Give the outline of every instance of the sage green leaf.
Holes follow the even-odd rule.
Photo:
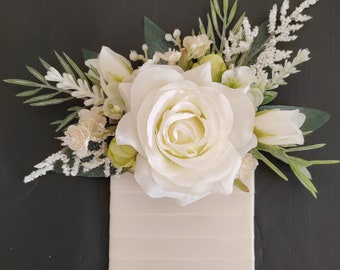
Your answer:
[[[317,109],[298,107],[294,106],[274,105],[267,105],[265,106],[261,106],[260,105],[259,110],[270,110],[274,109],[289,110],[295,110],[297,109],[306,116],[306,119],[301,129],[304,132],[313,132],[322,126],[329,120],[330,116],[331,115],[323,111]]]
[[[306,189],[309,190],[313,197],[317,198],[317,190],[313,183],[312,183],[311,179],[307,177],[306,172],[304,167],[294,163],[295,162],[290,162],[289,164],[293,172]]]
[[[230,11],[227,22],[227,25],[228,27],[234,18],[236,13],[237,8],[238,0],[236,0],[233,5]]]
[[[290,152],[294,152],[305,151],[317,149],[324,147],[327,144],[313,144],[315,145],[310,145],[298,147],[293,147],[285,149],[286,154],[287,153]]]
[[[229,3],[229,1],[227,0],[223,0],[223,10],[224,16],[226,16],[228,11]]]
[[[66,73],[70,74],[76,81],[76,78],[74,74],[72,69],[68,63],[55,51],[55,54],[58,60],[62,66]]]
[[[200,17],[199,19],[199,28],[200,34],[206,34],[206,30],[204,25]]]
[[[251,151],[253,156],[257,159],[262,161],[263,162],[279,176],[283,179],[283,180],[288,181],[288,179],[286,175],[276,166],[268,159],[261,153],[258,150],[254,149]]]
[[[221,36],[218,23],[217,19],[217,15],[214,7],[213,2],[210,2],[211,10],[211,17],[212,23],[216,33],[220,36]]]
[[[46,62],[46,61],[39,57],[39,60],[45,69],[48,70],[50,69],[51,65]]]
[[[277,97],[278,93],[279,92],[273,91],[265,91],[264,93],[264,97],[263,101],[261,105],[265,105],[271,102]]]
[[[269,37],[268,30],[268,25],[269,21],[267,20],[260,25],[258,29],[258,34],[255,38],[253,42],[252,46],[250,50],[248,61],[243,64],[251,64],[255,63],[258,55],[264,50],[265,46],[264,46],[267,42]]]
[[[214,1],[210,3],[213,3],[213,7],[215,11],[221,20],[223,20],[223,16],[222,16],[218,0],[212,0]]]
[[[16,95],[18,97],[26,97],[31,96],[36,94],[44,88],[41,87],[39,88],[34,89],[21,92]]]
[[[19,79],[5,79],[4,82],[11,84],[22,85],[20,86],[35,87],[40,88],[42,85],[38,83],[27,80]]]
[[[235,24],[233,28],[232,27],[232,31],[234,34],[238,33],[243,23],[243,21],[245,17],[245,13],[243,13]]]
[[[166,32],[163,30],[157,25],[147,17],[144,17],[144,33],[145,43],[147,44],[148,48],[148,57],[151,59],[156,52],[164,53],[168,51],[170,49],[168,48],[173,49],[174,48],[174,44],[165,40],[165,36]]]
[[[87,79],[84,73],[72,59],[65,53],[63,53],[64,56],[67,61],[71,66],[75,72],[76,72],[79,77],[80,78],[84,81],[87,81]]]
[[[54,92],[56,93],[51,93],[38,96],[25,100],[23,103],[32,103],[41,101],[48,100],[60,94],[60,92]]]
[[[98,57],[98,53],[87,49],[82,49],[82,51],[83,57],[85,61],[91,59],[96,59]]]
[[[242,191],[249,193],[247,192],[249,192],[249,188],[239,179],[235,179],[234,182],[234,186],[241,190]]]
[[[69,108],[68,107],[67,111],[72,111],[70,112],[74,111],[78,111],[84,108],[79,106],[74,106]]]
[[[67,98],[62,98],[52,99],[44,101],[33,103],[29,104],[32,106],[45,106],[61,104],[62,103],[70,100],[74,98],[73,97],[69,97]]]
[[[58,128],[57,126],[56,132],[58,132],[71,122],[73,120],[77,117],[78,113],[79,112],[74,112],[70,114],[65,118],[65,119],[60,122]]]
[[[27,70],[36,78],[43,83],[49,85],[49,83],[41,73],[40,73],[35,69],[29,66],[26,66]]]

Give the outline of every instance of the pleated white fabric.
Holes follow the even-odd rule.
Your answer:
[[[247,184],[250,189],[250,193],[245,193],[236,189],[231,196],[211,195],[192,204],[184,207],[177,204],[173,199],[152,199],[145,194],[134,180],[131,174],[125,173],[118,179],[111,179],[110,232],[109,270],[205,270],[209,269],[218,270],[254,270],[254,189],[253,176]]]

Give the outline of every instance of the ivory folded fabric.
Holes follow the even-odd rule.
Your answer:
[[[209,269],[220,270],[254,270],[254,189],[253,176],[247,184],[251,192],[247,193],[235,189],[231,196],[215,195],[210,195],[190,205],[184,207],[179,205],[173,199],[152,199],[143,192],[130,173],[124,173],[117,179],[111,178],[110,230],[109,270],[205,270]]]

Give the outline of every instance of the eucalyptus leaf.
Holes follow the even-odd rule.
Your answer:
[[[144,33],[145,43],[147,44],[148,48],[148,57],[151,59],[156,52],[164,53],[168,51],[169,49],[173,49],[174,48],[174,44],[165,40],[165,34],[167,33],[163,30],[157,25],[147,17],[144,17]]]
[[[270,38],[268,31],[268,25],[269,21],[267,20],[261,24],[258,28],[258,34],[255,38],[253,42],[252,46],[250,50],[249,57],[248,61],[243,64],[253,64],[256,60],[256,59],[260,52],[262,52],[265,47],[264,48],[264,44],[268,41],[269,36]]]
[[[86,49],[82,49],[82,52],[84,60],[86,61],[90,59],[96,59],[98,57],[98,53],[91,50]]]
[[[313,132],[322,126],[329,120],[330,116],[331,115],[323,111],[316,109],[299,107],[295,106],[273,105],[267,105],[265,106],[260,106],[259,110],[271,110],[275,109],[288,110],[298,110],[306,116],[306,119],[301,129],[304,132]]]

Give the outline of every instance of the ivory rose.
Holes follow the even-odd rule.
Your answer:
[[[136,180],[149,196],[156,198],[165,197],[175,198],[183,205],[190,203],[211,193],[231,194],[234,180],[238,173],[242,162],[242,156],[255,146],[257,142],[253,133],[255,113],[252,103],[246,95],[240,91],[235,91],[221,84],[212,82],[210,61],[206,63],[186,72],[177,66],[159,65],[144,65],[139,71],[132,83],[121,83],[120,89],[128,110],[119,123],[116,132],[116,139],[118,144],[131,146],[139,152],[136,159],[135,176]]]

